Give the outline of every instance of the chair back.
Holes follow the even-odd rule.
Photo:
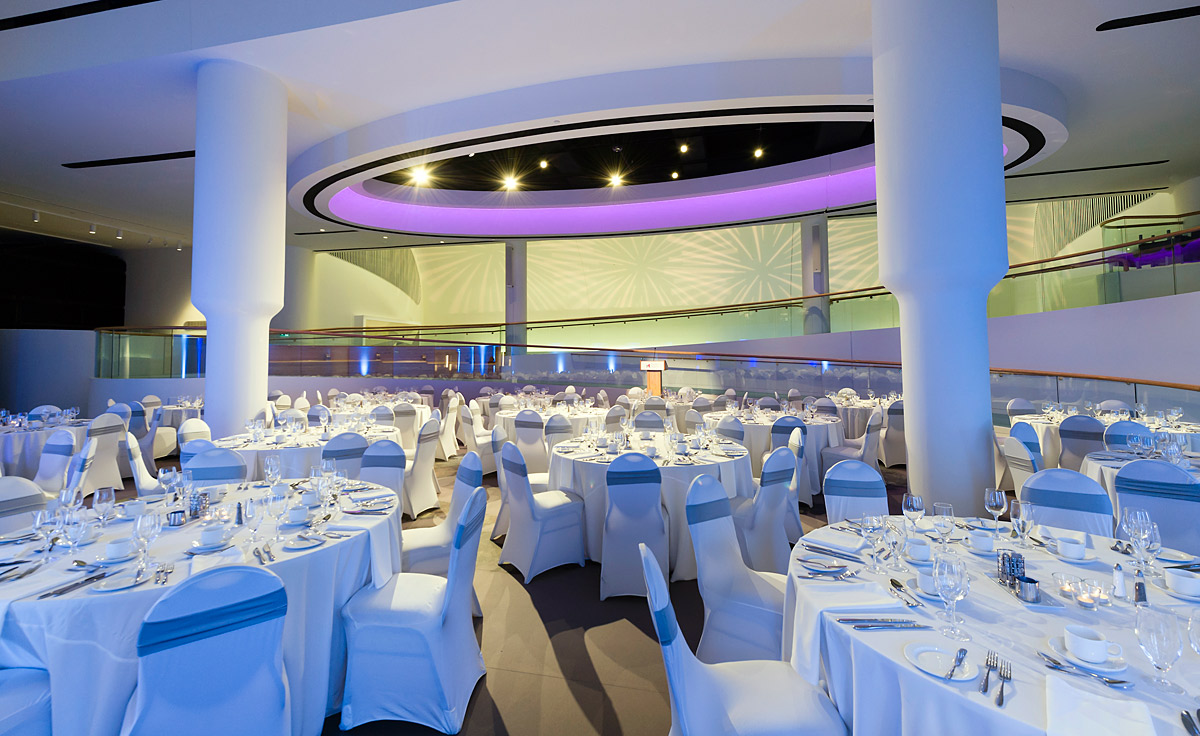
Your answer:
[[[86,493],[90,489],[89,474],[94,461],[98,441],[94,439],[86,439],[80,451],[71,458],[68,467],[66,485],[67,489],[73,489],[76,494]]]
[[[149,412],[151,412],[155,409],[163,406],[163,402],[159,396],[152,394],[147,394],[142,398],[141,402],[144,408]]]
[[[736,416],[725,416],[719,422],[715,430],[717,435],[734,441],[744,445],[745,441],[745,431],[742,423]]]
[[[616,401],[616,405],[622,408],[627,412],[632,412],[632,403],[630,397],[627,395],[622,395],[617,397]]]
[[[547,472],[549,461],[548,451],[546,447],[544,421],[538,412],[527,409],[517,413],[514,423],[515,444],[520,450],[530,473]]]
[[[780,401],[776,398],[772,397],[761,397],[757,402],[757,407],[761,410],[780,411],[781,407]]]
[[[1039,439],[1032,425],[1026,422],[1018,421],[1011,426],[1009,436],[1017,438],[1029,451],[1035,461],[1038,471],[1044,467],[1044,462]]]
[[[307,416],[305,411],[295,408],[291,408],[281,411],[277,416],[277,423],[282,424],[293,421],[300,420],[307,424]]]
[[[184,719],[200,719],[209,733],[241,733],[274,734],[290,732],[289,696],[283,668],[282,637],[288,602],[282,581],[268,569],[243,565],[220,566],[190,576],[168,589],[147,611],[137,637],[138,685],[129,716],[131,723],[130,734],[167,734],[180,729]],[[179,695],[186,691],[186,704]]]
[[[75,453],[75,434],[65,429],[59,429],[52,433],[43,447],[39,462],[38,469],[33,482],[46,493],[58,494],[66,487],[68,466],[72,457]]]
[[[306,415],[309,427],[320,427],[323,419],[327,425],[332,421],[332,412],[326,407],[320,404],[316,404],[309,407]]]
[[[433,477],[436,485],[436,478],[434,471],[435,454],[440,431],[440,423],[435,419],[430,419],[423,425],[417,438],[416,452],[412,469],[412,473],[415,478]]]
[[[35,407],[26,414],[29,421],[40,421],[45,422],[50,416],[61,412],[61,408],[57,406],[48,404]],[[110,404],[111,407],[116,404]]]
[[[513,515],[529,519],[537,519],[537,507],[534,503],[532,491],[528,478],[529,472],[522,454],[517,445],[510,441],[503,445],[498,466],[498,472],[503,473],[508,490],[508,497]]]
[[[629,389],[626,394],[628,396],[633,400],[641,400],[645,398],[646,392],[642,387],[634,386]]]
[[[286,394],[282,394],[274,400],[274,404],[277,410],[285,410],[292,407],[292,399]]]
[[[804,398],[801,392],[797,389],[793,388],[788,390],[787,397],[787,404],[792,408],[798,410],[803,410],[804,406]]]
[[[697,393],[691,386],[683,386],[677,392],[680,400],[690,402],[696,399]]]
[[[391,427],[395,425],[395,415],[393,411],[390,407],[381,405],[376,407],[371,410],[371,414],[375,419],[376,425],[384,427]]]
[[[508,441],[507,435],[503,427],[497,426],[492,430],[490,438],[490,448],[495,462],[497,483],[501,491],[502,499],[507,499],[508,495],[507,478],[506,474],[502,468],[502,451],[504,446]]]
[[[292,408],[305,412],[311,407],[311,404],[305,396],[301,396],[296,398],[293,402]]]
[[[406,463],[406,456],[403,448],[397,443],[391,440],[380,440],[368,446],[361,457],[359,480],[384,486],[402,498]]]
[[[115,414],[121,418],[126,428],[128,428],[132,417],[132,407],[126,403],[121,402],[112,405],[106,409],[106,413]]]
[[[416,407],[410,403],[400,403],[393,406],[394,424],[400,435],[400,445],[415,450],[417,439],[417,429],[418,413]]]
[[[1097,408],[1102,411],[1111,413],[1123,410],[1130,412],[1131,416],[1134,413],[1132,407],[1127,403],[1120,400],[1111,399],[1102,401],[1099,403]]]
[[[667,403],[662,397],[656,396],[651,396],[646,399],[643,405],[644,411],[652,412],[659,415],[664,421],[667,417]]]
[[[597,394],[596,399],[596,407],[606,409],[610,406],[608,394],[605,390],[601,389]]]
[[[470,405],[459,407],[459,416],[460,424],[462,428],[461,437],[467,450],[480,454],[481,452],[478,446],[478,433],[476,429],[475,417],[475,413],[471,410]]]
[[[1129,438],[1136,435],[1141,437],[1144,443],[1148,439],[1153,443],[1153,434],[1146,426],[1134,421],[1125,420],[1116,422],[1108,426],[1104,433],[1104,443],[1109,450],[1129,450]]]
[[[605,419],[605,430],[610,433],[620,431],[622,424],[628,415],[628,408],[619,404],[610,408],[606,414]]]
[[[807,426],[799,416],[782,416],[775,420],[771,426],[769,451],[773,451],[787,446],[793,430],[800,429],[805,438],[807,434]]]
[[[247,478],[247,468],[244,460],[240,454],[230,449],[216,448],[198,454],[191,458],[183,467],[191,472],[194,483],[198,487],[227,484],[240,483]]]
[[[148,424],[146,416],[146,409],[142,403],[134,400],[129,403],[130,415],[127,420],[128,431],[132,432],[138,440],[148,432]]]
[[[264,429],[269,430],[275,426],[276,413],[274,405],[268,401],[252,418],[253,421],[261,421]],[[184,422],[185,423],[192,420],[189,419]]]
[[[1034,519],[1040,524],[1110,537],[1113,533],[1114,511],[1111,499],[1103,487],[1094,480],[1078,472],[1061,468],[1041,470],[1029,477],[1023,485],[1022,500],[1038,506]]]
[[[334,437],[326,443],[321,452],[322,460],[333,459],[337,471],[346,472],[348,478],[359,479],[362,459],[369,444],[365,437],[353,432],[344,432]]]
[[[692,409],[700,413],[702,416],[712,411],[712,404],[710,400],[704,397],[697,397],[692,403]]]
[[[267,396],[267,400],[273,402],[277,401],[279,398],[283,396],[283,391],[278,389],[269,391]]]
[[[515,397],[507,395],[501,395],[498,405],[498,410],[503,411],[516,410],[518,405]]]
[[[1059,426],[1060,448],[1059,467],[1079,472],[1083,460],[1088,453],[1104,450],[1106,446],[1104,441],[1105,425],[1094,417],[1083,415],[1076,415],[1065,418]]]
[[[657,516],[661,521],[661,472],[656,462],[644,454],[632,452],[623,454],[612,461],[606,473],[607,498],[606,526],[612,518],[624,517],[631,519],[640,519],[650,516]]]
[[[1166,461],[1143,459],[1128,463],[1119,470],[1114,481],[1114,487],[1117,498],[1116,518],[1120,519],[1125,507],[1136,507],[1146,509],[1157,524],[1164,547],[1181,550],[1193,555],[1200,555],[1200,530],[1195,521],[1200,508],[1200,481],[1192,473]]]
[[[85,488],[85,493],[92,491],[96,485],[119,487],[123,485],[120,467],[124,460],[117,460],[120,455],[120,445],[127,430],[126,422],[119,414],[106,412],[93,419],[89,425],[87,432],[87,438],[96,440],[95,454],[91,468],[89,486]]]
[[[14,476],[0,477],[0,518],[16,517],[20,515],[30,514],[46,506],[47,496],[37,484],[25,478]],[[15,530],[18,523],[27,528],[30,523],[23,523],[23,518],[9,520],[13,523],[0,522],[0,531]]]
[[[897,400],[887,407],[887,428],[889,433],[896,433],[902,441],[904,430],[904,413],[903,400]]]
[[[694,409],[688,409],[685,415],[683,431],[688,435],[695,434],[697,431],[705,426],[705,421],[703,415]]]
[[[180,463],[181,467],[185,467],[190,460],[201,453],[211,450],[216,449],[216,445],[209,440],[205,439],[196,439],[181,443],[180,448]]]
[[[721,600],[734,588],[739,580],[748,577],[731,513],[731,506],[728,494],[717,478],[709,474],[701,474],[692,481],[687,492],[685,512],[697,565],[698,583],[702,597],[709,600]]]
[[[712,403],[713,412],[719,412],[729,410],[731,401],[728,397],[721,395],[716,398]]]
[[[212,438],[211,431],[205,420],[194,417],[183,421],[178,432],[178,439],[181,444],[193,440],[198,439],[211,440]]]
[[[559,414],[555,414],[548,418],[545,424],[544,431],[545,441],[547,452],[551,452],[556,444],[564,440],[570,439],[574,432],[570,421],[566,416]]]
[[[1023,500],[1023,487],[1026,481],[1035,473],[1042,469],[1040,463],[1021,440],[1010,435],[1003,444],[1003,452],[1014,483],[1017,499]]]
[[[763,464],[759,488],[754,496],[751,525],[756,531],[762,559],[754,557],[756,566],[769,565],[765,570],[773,572],[786,572],[788,565],[788,557],[791,548],[785,527],[785,512],[789,494],[789,486],[793,483],[796,470],[795,457],[785,445],[772,451]]]
[[[1031,402],[1022,398],[1013,398],[1006,404],[1006,412],[1010,418],[1021,415],[1036,414],[1038,413]]]
[[[657,413],[652,411],[642,411],[635,416],[634,421],[634,429],[637,431],[654,431],[661,432],[665,431],[665,422],[663,417]]]
[[[833,465],[825,474],[823,491],[825,498],[828,519],[837,518],[838,522],[850,518],[858,518],[865,514],[888,515],[886,486],[879,472],[872,466],[856,460],[843,460]]]
[[[537,390],[535,386],[530,384],[531,385],[525,385],[522,389],[522,393],[527,394],[531,394],[536,393]]]
[[[451,611],[458,611],[470,619],[474,594],[473,583],[480,539],[486,511],[487,494],[481,483],[470,491],[462,505],[460,511],[456,516],[453,499],[447,518],[456,520],[447,573],[447,592],[443,599],[441,618],[443,622]],[[455,482],[454,500],[465,496],[459,489],[459,481]],[[479,472],[480,482],[483,475]]]
[[[866,431],[862,439],[862,461],[866,463],[873,468],[878,464],[880,442],[883,419],[882,411],[876,408],[868,419]]]
[[[836,417],[837,415],[837,406],[835,402],[827,397],[822,397],[814,400],[811,405],[813,411],[817,414]]]
[[[158,493],[163,490],[156,479],[145,466],[142,455],[140,446],[137,439],[132,432],[127,432],[125,439],[122,443],[124,452],[129,464],[137,493],[140,496]]]

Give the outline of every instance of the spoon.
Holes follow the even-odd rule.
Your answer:
[[[1134,683],[1129,681],[1106,677],[1062,662],[1044,652],[1039,651],[1038,653],[1048,664],[1051,668],[1062,672],[1088,676],[1098,680],[1111,687],[1120,688],[1131,687]]]
[[[965,659],[967,652],[967,648],[958,648],[953,665],[944,677],[947,680],[951,680],[955,672]]]

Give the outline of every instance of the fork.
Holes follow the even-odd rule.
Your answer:
[[[997,668],[998,664],[998,655],[994,650],[989,650],[985,662],[986,669],[984,678],[980,685],[979,692],[984,694],[988,693],[990,686],[990,675],[993,670]]]
[[[1011,662],[1005,660],[1000,662],[997,672],[1001,682],[999,691],[995,703],[999,707],[1004,707],[1004,685],[1011,681]]]

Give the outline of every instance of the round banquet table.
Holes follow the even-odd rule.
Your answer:
[[[187,407],[175,405],[162,406],[162,415],[161,426],[179,428],[185,420],[193,418],[202,418],[202,408],[194,407]]]
[[[1115,479],[1118,472],[1123,466],[1139,458],[1133,452],[1113,451],[1087,453],[1082,462],[1080,472],[1096,481],[1105,489],[1113,503],[1114,512],[1120,514],[1115,487]],[[1190,457],[1193,476],[1200,478],[1200,457]]]
[[[36,475],[44,445],[51,435],[59,429],[66,429],[74,435],[76,450],[81,449],[91,420],[84,419],[47,427],[20,429],[13,427],[0,427],[0,461],[5,476],[19,476],[32,480]]]
[[[78,574],[62,572],[71,555],[61,557],[26,578],[0,586],[0,666],[41,668],[49,671],[55,735],[118,735],[127,706],[137,683],[136,641],[144,615],[166,590],[189,576],[193,562],[184,552],[199,535],[194,522],[178,528],[165,528],[152,547],[153,559],[176,566],[165,587],[148,582],[128,590],[106,593],[89,592],[90,585],[62,596],[38,600],[40,594],[78,579]],[[283,657],[290,695],[292,734],[305,735],[321,733],[324,717],[340,709],[346,657],[340,610],[353,594],[370,583],[380,587],[401,567],[400,505],[395,503],[386,515],[342,515],[329,523],[327,530],[350,533],[348,538],[330,539],[316,548],[293,552],[271,545],[277,561],[266,565],[283,580],[289,601],[283,634]],[[79,549],[74,557],[90,561],[103,553],[106,539],[130,535],[131,521],[111,521],[97,543]],[[240,527],[233,536],[233,549],[245,552],[245,564],[257,564],[247,548],[248,528]],[[265,486],[226,494],[223,504],[266,493]],[[235,557],[210,558],[199,564],[242,563]],[[274,520],[264,521],[259,537],[274,536]],[[119,567],[131,571],[131,562]]]
[[[886,411],[890,403],[881,404],[873,400],[859,400],[844,404],[839,402],[837,406],[837,413],[843,424],[846,439],[855,439],[861,437],[865,434],[868,422],[873,412],[879,410],[883,412],[885,427],[887,416]]]
[[[583,434],[585,429],[590,423],[593,429],[603,430],[606,410],[600,409],[582,409],[571,413],[563,414],[570,422],[572,429],[572,437],[577,437]],[[515,437],[515,420],[519,411],[509,410],[496,412],[495,418],[497,423],[504,431],[507,437],[511,442]],[[557,412],[538,411],[544,423]]]
[[[740,496],[751,497],[755,491],[749,459],[744,449],[732,442],[723,443],[717,455],[705,450],[696,451],[689,464],[674,463],[664,467],[664,457],[657,458],[662,478],[661,495],[667,514],[670,557],[671,580],[690,580],[696,578],[696,564],[685,512],[687,491],[693,479],[705,473],[719,478],[729,497]],[[585,539],[588,558],[597,561],[601,560],[604,521],[607,510],[607,492],[606,475],[610,462],[616,456],[580,447],[580,443],[570,442],[555,446],[549,466],[549,487],[572,492],[582,497],[585,505]],[[662,446],[666,437],[660,433],[654,433],[654,444]],[[644,442],[638,438],[634,443],[636,450]]]
[[[331,414],[333,421],[338,422],[346,422],[351,420],[357,415],[364,415],[370,412],[375,406],[370,406],[357,411],[339,410]],[[417,431],[426,422],[429,420],[432,414],[432,410],[430,406],[424,403],[411,403],[416,411],[417,421]],[[392,404],[388,407],[394,410],[400,404]],[[398,402],[401,403],[409,403],[411,402]]]
[[[808,680],[825,679],[833,702],[852,732],[885,736],[898,734],[979,733],[1030,736],[1047,733],[1047,669],[1036,652],[1049,650],[1048,638],[1062,633],[1064,624],[1094,626],[1122,647],[1129,668],[1116,676],[1136,683],[1132,690],[1112,690],[1087,678],[1056,674],[1072,688],[1096,699],[1133,699],[1147,703],[1158,734],[1179,733],[1179,708],[1191,698],[1163,694],[1142,679],[1153,669],[1140,649],[1134,631],[1134,608],[1121,600],[1091,613],[1058,596],[1051,576],[1055,571],[1106,580],[1114,563],[1130,560],[1109,549],[1110,540],[1092,537],[1097,561],[1084,565],[1067,564],[1039,548],[1024,551],[1027,571],[1063,608],[1049,608],[1024,605],[992,579],[996,559],[970,554],[958,542],[951,545],[966,559],[971,581],[970,592],[957,608],[972,641],[960,643],[944,637],[938,629],[944,624],[933,615],[942,608],[940,601],[923,600],[923,608],[904,608],[884,587],[893,576],[907,584],[916,573],[871,574],[863,572],[849,581],[835,582],[799,579],[804,570],[795,559],[804,549],[798,546],[792,556],[786,588],[783,656]],[[989,648],[1012,663],[1012,682],[1005,685],[1006,705],[1001,709],[994,705],[999,680],[993,671],[988,696],[978,692],[980,678],[950,683],[917,670],[903,655],[906,645],[928,644],[953,653],[960,645],[968,650],[967,660],[981,671]],[[861,632],[834,620],[838,615],[902,617],[935,627],[929,630]],[[1191,694],[1200,689],[1200,658],[1188,647],[1184,630],[1183,656],[1167,676]],[[1194,608],[1182,605],[1154,585],[1148,585],[1150,604],[1173,607],[1184,619]],[[846,545],[852,538],[823,526],[800,540]],[[1095,704],[1079,702],[1077,692],[1055,712],[1071,714]],[[902,517],[892,517],[893,523],[902,524]]]
[[[1023,415],[1014,418],[1014,421],[1024,421],[1032,427],[1038,438],[1045,468],[1058,468],[1060,463],[1061,447],[1060,426],[1062,419],[1056,416],[1038,415]],[[1161,426],[1155,418],[1145,422],[1139,422],[1155,433],[1166,432],[1170,434],[1173,441],[1179,442],[1185,450],[1200,451],[1200,426],[1187,424],[1172,426]],[[1103,420],[1107,426],[1116,419],[1109,419],[1110,415],[1104,415]]]
[[[813,419],[805,419],[806,429],[804,454],[798,486],[799,500],[811,504],[812,497],[820,492],[823,469],[821,465],[821,449],[845,445],[841,419],[817,414]],[[754,414],[755,419],[744,419],[740,413],[737,418],[742,422],[745,434],[744,446],[749,450],[752,471],[755,476],[761,475],[762,456],[770,449],[770,429],[775,420],[784,414],[773,412],[759,412]],[[714,429],[722,418],[728,416],[728,412],[713,412],[706,416],[706,423],[710,429]]]
[[[264,478],[263,460],[265,456],[274,454],[280,457],[281,474],[285,477],[307,477],[312,466],[320,466],[322,451],[328,440],[322,440],[319,430],[313,429],[292,437],[281,443],[276,443],[269,439],[259,442],[252,442],[249,436],[243,433],[220,439],[213,443],[219,448],[232,449],[242,456],[247,465],[247,479],[256,481]],[[391,440],[400,444],[400,434],[398,428],[377,426],[362,434],[370,444],[383,440]],[[330,438],[337,436],[338,431],[331,431]]]

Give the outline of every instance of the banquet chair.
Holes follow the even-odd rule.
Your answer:
[[[87,438],[96,440],[95,454],[84,490],[85,495],[90,494],[95,488],[111,486],[115,488],[123,487],[121,464],[128,464],[123,460],[118,463],[119,445],[126,431],[124,422],[118,414],[106,412],[92,420],[87,431]]]
[[[0,734],[7,736],[52,736],[51,717],[51,701],[49,679],[47,670],[28,668],[0,668]]]
[[[401,511],[412,519],[432,506],[427,506],[415,510],[411,501],[404,492],[404,481],[409,461],[402,447],[392,440],[380,440],[368,446],[362,456],[359,477],[360,481],[382,486],[396,493],[401,501]],[[433,498],[433,506],[437,505],[436,497]]]
[[[826,471],[823,486],[828,524],[834,524],[847,519],[856,519],[869,514],[888,515],[888,503],[885,483],[876,468],[856,460],[844,460],[835,464]]]
[[[628,409],[619,404],[610,408],[605,416],[605,431],[612,433],[620,431],[622,424],[628,416]]]
[[[727,411],[730,407],[730,399],[722,394],[712,401],[712,410],[715,412],[720,412]]]
[[[140,402],[136,401],[129,402],[130,412],[130,416],[128,422],[128,431],[133,433],[140,440],[148,432],[149,428],[146,418],[146,409]]]
[[[802,411],[804,407],[804,398],[801,392],[797,389],[793,388],[788,390],[787,397],[787,405],[791,408],[798,411]]]
[[[307,420],[309,427],[322,427],[322,417],[327,425],[332,422],[332,414],[328,408],[320,404],[310,406],[306,414]]]
[[[434,470],[436,446],[440,430],[440,423],[435,419],[431,419],[424,424],[418,436],[415,454],[404,479],[404,495],[410,502],[413,509],[420,508],[424,509],[436,506],[440,490]]]
[[[756,660],[707,664],[693,653],[680,633],[666,581],[655,553],[643,545],[638,545],[651,617],[664,661],[669,692],[672,736],[783,736],[845,736],[847,730],[836,709],[822,690],[810,684],[787,662],[781,661],[779,653]]]
[[[344,730],[375,720],[402,720],[424,725],[446,733],[459,733],[476,684],[485,675],[485,668],[472,620],[473,581],[487,498],[484,488],[473,489],[454,525],[446,576],[411,572],[396,573],[383,588],[364,587],[348,601],[341,611],[346,634],[347,664],[340,728]]]
[[[771,397],[762,397],[755,403],[760,410],[769,411],[781,411],[781,405],[778,399]]]
[[[685,415],[684,422],[683,433],[690,435],[695,434],[700,429],[706,427],[703,415],[694,409],[688,409]]]
[[[666,402],[662,397],[656,396],[651,396],[644,401],[643,410],[655,413],[665,422],[668,416],[668,408]]]
[[[87,439],[79,452],[72,456],[68,465],[65,491],[70,492],[71,496],[81,498],[88,493],[90,474],[94,460],[97,444],[96,439]]]
[[[276,415],[276,424],[281,426],[288,422],[298,420],[302,420],[307,427],[307,416],[305,412],[299,409],[293,408],[283,410]]]
[[[537,389],[535,385],[530,384],[526,384],[521,390],[522,393],[527,395],[536,393]]]
[[[1099,402],[1097,409],[1104,412],[1115,413],[1122,410],[1129,412],[1131,416],[1136,414],[1133,409],[1128,403],[1120,400],[1111,399]]]
[[[177,448],[177,428],[162,425],[163,417],[163,407],[157,407],[151,410],[151,419],[148,431],[145,436],[139,439],[143,460],[147,467],[152,473],[156,471],[155,460],[171,455]]]
[[[743,561],[731,512],[730,501],[724,488],[713,475],[703,474],[693,480],[687,493],[686,515],[696,557],[698,584],[704,605],[704,629],[696,654],[700,661],[710,664],[753,659],[781,659],[782,650],[783,612],[786,577],[781,574],[751,570]]]
[[[424,403],[432,409],[437,407],[436,392],[433,386],[428,384],[421,387],[417,392],[421,399],[422,403]]]
[[[281,579],[265,568],[229,564],[194,574],[168,589],[147,611],[137,637],[138,683],[125,715],[121,736],[212,734],[282,736],[291,733],[288,685],[283,666],[282,639],[288,600]]]
[[[46,508],[48,497],[38,485],[26,478],[15,476],[0,477],[0,534],[15,532],[26,532],[30,529],[34,512]]]
[[[837,406],[835,402],[827,397],[822,397],[814,400],[811,405],[812,411],[816,414],[834,417],[838,415],[837,410]]]
[[[843,445],[824,448],[821,452],[822,469],[827,470],[838,462],[848,459],[859,460],[874,468],[878,463],[880,433],[883,416],[881,411],[876,409],[871,414],[868,420],[865,434],[859,438],[843,440]]]
[[[710,400],[704,397],[699,397],[692,401],[692,409],[698,412],[702,416],[712,411],[712,404]]]
[[[495,393],[495,389],[489,386],[484,386],[479,389],[480,395],[489,397]]]
[[[530,475],[536,476],[548,473],[549,457],[546,446],[544,422],[540,414],[535,411],[527,409],[519,412],[514,420],[515,432],[515,437],[513,441],[521,452]],[[537,476],[537,481],[543,480]]]
[[[277,410],[285,410],[292,407],[292,402],[290,397],[286,394],[282,394],[274,400],[274,405]]]
[[[181,445],[192,440],[198,439],[211,440],[212,438],[210,428],[204,420],[199,418],[190,418],[181,423],[178,433],[178,440]]]
[[[571,438],[574,433],[574,430],[569,419],[565,416],[560,414],[556,414],[549,417],[546,421],[544,429],[544,435],[547,452],[552,453],[554,446],[560,442]]]
[[[490,445],[491,433],[483,431],[476,430],[476,414],[467,406],[460,406],[459,411],[460,424],[462,428],[462,438],[467,452],[475,452],[480,458],[484,474],[497,471],[497,464]]]
[[[1017,416],[1032,414],[1038,413],[1031,401],[1021,398],[1013,398],[1006,404],[1006,412],[1010,419]]]
[[[607,502],[604,520],[600,580],[600,599],[621,595],[645,596],[646,590],[640,571],[639,544],[646,544],[664,563],[660,573],[665,577],[668,573],[665,563],[669,558],[668,527],[661,497],[661,473],[655,461],[640,453],[626,453],[615,459],[606,472]]]
[[[262,425],[265,430],[270,430],[275,427],[276,412],[274,405],[270,402],[268,402],[250,419],[256,422],[261,421]],[[192,419],[186,419],[180,429],[181,432],[184,426]],[[181,444],[183,439],[179,439]]]
[[[1125,420],[1115,422],[1106,428],[1103,438],[1105,446],[1110,450],[1130,450],[1129,438],[1136,435],[1141,437],[1144,444],[1148,440],[1153,443],[1154,435],[1146,426],[1134,421]]]
[[[805,428],[797,427],[792,430],[787,445],[788,449],[795,459],[796,472],[788,486],[788,514],[785,518],[785,528],[789,542],[793,544],[803,535],[803,527],[799,512],[800,500],[800,489],[803,482],[808,498],[808,503],[812,505],[812,498],[813,494],[804,471],[805,449],[807,442]]]
[[[59,429],[52,433],[43,447],[37,471],[33,482],[47,494],[55,496],[65,488],[67,472],[71,457],[75,454],[75,435],[66,429]]]
[[[718,423],[715,429],[717,435],[741,444],[745,445],[745,431],[742,423],[736,416],[724,416]]]
[[[556,393],[552,399],[552,405],[575,404],[580,398],[578,394],[561,391]]]
[[[211,450],[216,449],[216,445],[209,440],[205,439],[195,439],[181,444],[179,457],[181,468],[187,465],[190,460],[201,453]]]
[[[500,506],[489,538],[493,540],[508,533],[510,520],[510,503],[506,475],[501,469],[497,470],[496,477],[501,499]],[[491,432],[490,445],[493,457],[500,459],[503,447],[508,440],[503,427],[497,427]]]
[[[284,391],[276,389],[269,391],[267,397],[267,401],[274,402],[284,395]]]
[[[884,467],[892,467],[898,465],[906,465],[906,445],[904,431],[904,412],[902,400],[896,400],[887,409],[887,426],[882,429],[880,449],[880,459]]]
[[[498,404],[498,411],[516,411],[518,407],[516,398],[514,396],[506,395],[501,395]]]
[[[1083,460],[1088,453],[1105,449],[1104,437],[1105,425],[1096,418],[1084,415],[1075,415],[1064,418],[1059,427],[1060,447],[1059,467],[1079,472]]]
[[[335,387],[329,389],[326,394],[326,398],[329,403],[325,405],[331,405],[336,397],[340,396],[341,392]]]
[[[320,390],[316,390],[316,402],[312,405],[324,405],[325,401]]]
[[[138,496],[144,496],[157,494],[165,492],[154,475],[150,473],[144,464],[140,446],[137,439],[132,432],[127,432],[124,442],[121,443],[131,469],[136,491]]]
[[[639,386],[633,386],[625,394],[632,400],[643,400],[646,396],[645,389]]]
[[[345,395],[344,400],[350,404],[356,406],[361,405],[364,400],[364,398],[362,394],[358,392],[352,392]]]
[[[765,464],[766,458],[769,454],[782,447],[787,447],[792,432],[797,429],[801,430],[802,435],[807,436],[807,426],[800,417],[787,415],[777,418],[772,424],[770,432],[770,442],[768,450],[763,455],[762,460]]]
[[[371,410],[371,415],[374,417],[375,425],[385,427],[395,427],[395,415],[393,411],[390,407],[381,405],[376,407]]]
[[[601,389],[597,394],[595,406],[598,408],[607,409],[610,407],[609,398],[606,390]]]
[[[678,390],[677,395],[681,401],[689,402],[694,401],[697,395],[696,391],[691,386],[683,386]]]
[[[456,395],[451,394],[447,401],[447,405],[445,417],[442,421],[435,455],[437,459],[447,460],[457,456],[458,448],[455,434],[458,418],[459,399]]]
[[[185,470],[191,471],[193,481],[197,487],[240,483],[247,479],[247,469],[245,461],[240,454],[231,449],[215,448],[197,454],[181,467]]]
[[[302,395],[295,399],[293,403],[292,408],[306,413],[311,406],[309,401],[306,397],[306,395]]]
[[[1115,518],[1121,519],[1125,507],[1135,507],[1147,510],[1151,518],[1158,526],[1163,547],[1181,550],[1193,555],[1200,555],[1200,528],[1196,524],[1197,514],[1200,510],[1200,480],[1187,470],[1163,460],[1140,459],[1126,464],[1117,472],[1113,485],[1117,499]],[[1124,537],[1124,530],[1118,530],[1118,535]]]
[[[1036,505],[1035,520],[1039,524],[1109,537],[1113,537],[1114,511],[1112,502],[1106,490],[1096,481],[1076,471],[1060,468],[1042,470],[1029,477],[1023,485],[1022,500]]]
[[[622,408],[628,413],[632,413],[632,403],[630,397],[627,395],[622,395],[617,397],[616,402],[616,406]]]
[[[657,413],[652,411],[643,411],[635,415],[633,425],[635,431],[642,432],[648,431],[659,432],[665,431],[665,422],[663,417]]]
[[[786,574],[790,549],[785,523],[787,515],[788,489],[796,471],[795,457],[786,446],[774,450],[764,461],[759,487],[753,497],[738,496],[729,500],[736,533],[743,560],[752,570]]]
[[[439,407],[442,411],[444,416],[451,416],[449,413],[449,404],[451,397],[455,396],[455,391],[450,388],[445,388],[441,393],[439,401]]]
[[[120,417],[127,430],[129,426],[132,415],[132,409],[130,405],[123,402],[119,402],[107,408],[105,413],[115,414]]]
[[[465,447],[467,443],[465,428],[468,426],[462,417],[462,409],[464,408],[471,414],[472,420],[472,424],[478,424],[479,410],[478,403],[474,398],[466,402],[460,402],[460,408],[458,421],[456,425],[456,436],[458,441]]]
[[[45,404],[33,408],[26,414],[29,422],[38,421],[45,422],[50,415],[59,413],[62,411],[60,407],[53,405]]]
[[[478,455],[468,452],[460,462],[456,474],[450,502],[445,518],[436,525],[410,529],[405,532],[402,548],[402,571],[410,573],[422,573],[447,577],[457,522],[471,495],[483,485],[481,467]],[[473,614],[479,618],[483,615],[477,596],[473,591]]]
[[[400,443],[406,453],[412,455],[415,451],[416,445],[418,413],[416,407],[409,403],[400,403],[393,406],[394,418],[394,424],[400,435]]]
[[[495,427],[497,422],[496,413],[500,411],[500,404],[505,395],[498,393],[491,394],[484,406],[485,412],[485,428],[489,430]]]
[[[352,432],[345,432],[335,436],[324,445],[321,452],[321,460],[333,460],[337,472],[346,472],[347,479],[359,479],[362,458],[369,444],[366,438],[359,434]]]
[[[509,530],[504,542],[498,564],[511,564],[522,573],[526,585],[539,573],[557,566],[572,563],[585,564],[584,525],[584,504],[580,497],[572,493],[556,489],[533,493],[528,480],[528,472],[520,450],[513,442],[507,442],[501,450],[501,463],[508,487],[510,513]]]
[[[1006,462],[1012,478],[1015,491],[1018,500],[1023,500],[1023,486],[1032,475],[1043,469],[1039,460],[1018,437],[1009,436],[1003,443],[1003,448]]]

